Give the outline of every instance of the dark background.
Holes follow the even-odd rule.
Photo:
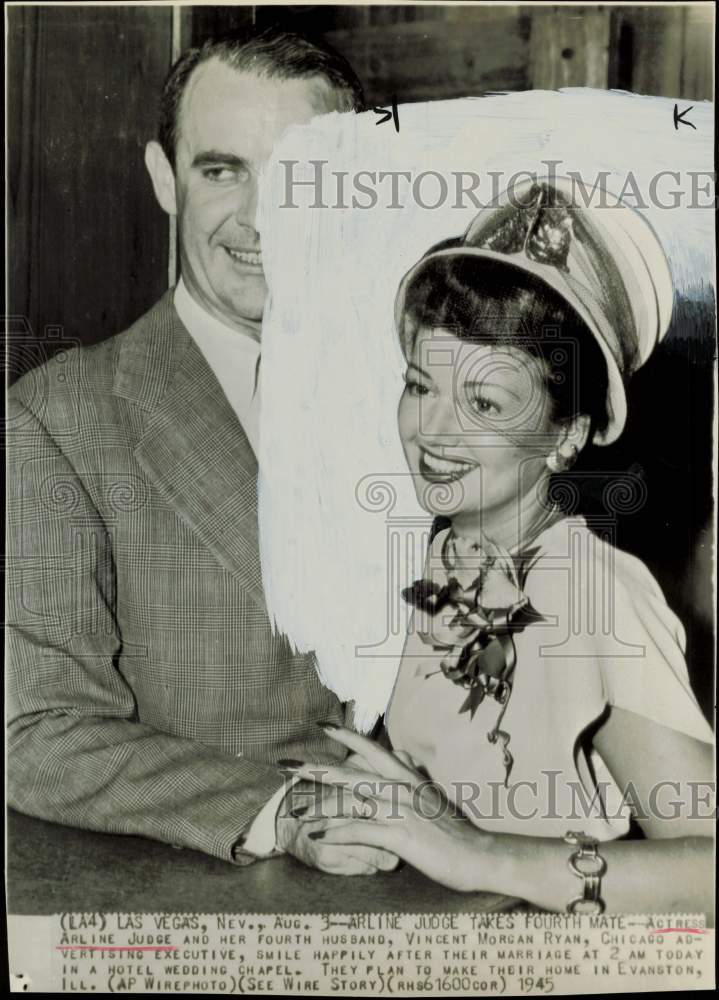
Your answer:
[[[173,232],[155,202],[143,163],[144,143],[154,136],[158,95],[174,56],[186,46],[251,23],[283,23],[311,34],[321,33],[350,60],[364,83],[369,104],[459,97],[500,90],[550,89],[562,86],[610,87],[692,101],[712,99],[713,10],[696,5],[603,7],[386,5],[364,6],[100,6],[51,5],[7,7],[9,302],[7,363],[11,380],[59,349],[99,341],[124,329],[157,300],[174,278]],[[600,519],[608,514],[605,487],[617,475],[645,485],[646,501],[618,516],[618,543],[647,562],[688,630],[688,662],[697,694],[708,713],[713,701],[712,487],[711,472],[715,332],[713,300],[679,301],[668,340],[634,380],[627,431],[614,447],[592,450],[586,461],[605,478],[583,477],[581,508]]]

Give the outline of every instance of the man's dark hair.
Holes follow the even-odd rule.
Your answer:
[[[217,39],[209,39],[200,46],[187,49],[171,68],[164,85],[160,108],[159,141],[169,161],[174,168],[182,97],[190,77],[197,66],[215,57],[237,71],[250,72],[260,77],[282,79],[323,78],[337,93],[339,111],[364,110],[364,97],[361,83],[347,60],[325,42],[276,27],[262,29],[252,28]]]

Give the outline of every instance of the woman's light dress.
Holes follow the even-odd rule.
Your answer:
[[[500,726],[511,736],[509,747],[514,761],[506,789],[501,747],[487,741],[502,706],[487,696],[473,717],[460,711],[468,693],[440,672],[441,651],[435,651],[410,629],[387,717],[387,727],[394,749],[407,751],[477,825],[489,830],[536,836],[561,837],[574,828],[605,841],[628,832],[632,788],[619,789],[597,752],[590,746],[584,733],[614,705],[701,741],[713,742],[713,735],[691,690],[684,656],[685,636],[681,623],[668,606],[654,578],[640,560],[617,549],[590,530],[582,516],[556,521],[536,538],[530,547],[537,550],[522,589],[544,620],[514,635],[517,660],[512,693]],[[448,581],[440,554],[446,532],[439,532],[430,548],[424,575],[442,585]],[[668,812],[676,791],[668,788],[657,798],[658,807]]]

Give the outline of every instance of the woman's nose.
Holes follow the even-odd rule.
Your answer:
[[[455,446],[461,442],[464,432],[460,414],[454,400],[423,397],[420,412],[419,430],[422,437],[431,438],[438,445]]]

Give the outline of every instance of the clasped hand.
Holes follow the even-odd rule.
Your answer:
[[[462,817],[433,783],[414,764],[409,755],[401,751],[390,752],[373,741],[350,730],[327,725],[325,732],[351,752],[344,764],[338,766],[305,764],[288,769],[302,781],[289,792],[277,821],[278,846],[310,865],[336,874],[368,874],[381,870],[392,870],[402,858],[434,880],[454,890],[477,889],[474,876],[482,843],[482,832]]]

